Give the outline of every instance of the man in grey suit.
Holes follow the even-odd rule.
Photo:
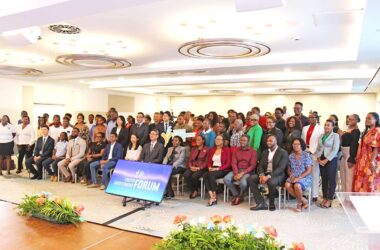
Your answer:
[[[134,134],[139,138],[139,142],[138,140],[139,145],[143,146],[144,144],[148,142],[149,128],[144,122],[144,114],[141,112],[139,112],[136,117],[136,119],[137,123],[133,124],[131,128],[130,133],[131,135]]]
[[[164,148],[163,144],[157,141],[159,136],[158,134],[158,130],[154,129],[150,132],[149,136],[150,138],[150,142],[146,143],[143,147],[142,151],[140,155],[139,161],[143,162],[152,163],[162,163],[164,156]]]
[[[267,210],[268,207],[263,198],[261,194],[258,186],[261,184],[267,184],[269,192],[269,211],[275,211],[275,206],[274,202],[276,191],[277,186],[281,186],[285,180],[285,172],[288,162],[288,153],[277,145],[277,140],[275,135],[269,135],[267,138],[267,149],[262,152],[261,159],[258,166],[257,174],[252,175],[248,180],[251,189],[253,193],[254,198],[256,202],[256,206],[252,207],[251,206],[251,210]]]

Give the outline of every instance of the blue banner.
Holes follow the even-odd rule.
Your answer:
[[[132,161],[118,160],[118,161],[106,191],[107,193],[116,195],[129,197],[144,200],[156,202],[161,202],[166,188],[167,183],[170,178],[172,166],[159,164],[138,162]]]

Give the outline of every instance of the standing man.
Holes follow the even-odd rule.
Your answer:
[[[157,125],[157,127],[159,138],[158,140],[164,145],[165,145],[165,140],[162,136],[161,134],[164,133],[169,133],[173,131],[174,125],[170,120],[171,116],[170,112],[169,111],[165,111],[162,117],[163,121]],[[170,137],[167,144],[166,143],[165,149],[166,149],[172,146],[172,138]]]
[[[280,107],[276,107],[274,115],[275,113],[276,122],[275,126],[281,130],[284,135],[286,132],[285,118],[283,118],[284,116],[284,111]]]
[[[317,151],[318,143],[319,138],[323,135],[324,131],[322,127],[318,123],[318,116],[314,112],[309,114],[309,121],[310,125],[303,127],[302,132],[302,138],[305,142],[307,147],[306,150],[310,155],[312,160],[312,168],[311,172],[312,176],[312,192],[313,202],[316,202],[318,198],[319,190],[320,170],[316,152]]]
[[[257,174],[252,175],[249,179],[249,184],[255,200],[256,206],[249,208],[252,210],[267,210],[268,207],[263,198],[260,191],[258,186],[261,184],[267,184],[269,192],[269,210],[274,212],[275,208],[274,201],[277,187],[282,185],[285,180],[285,170],[287,166],[288,162],[288,155],[286,151],[278,146],[277,143],[276,136],[270,135],[267,139],[267,148],[263,152],[258,167]]]
[[[144,122],[144,113],[140,112],[138,112],[136,118],[136,123],[132,125],[130,130],[130,134],[135,134],[139,139],[138,143],[142,146],[146,143],[148,142],[149,128]]]
[[[72,133],[73,127],[71,127],[69,122],[69,120],[70,122],[69,117],[65,117],[67,116],[63,117],[62,126],[60,131],[59,134],[59,136],[61,132],[66,132],[66,133],[68,137],[69,140]]]
[[[57,142],[59,138],[60,133],[62,129],[61,123],[60,120],[60,116],[58,115],[54,115],[53,119],[53,123],[50,124],[49,132],[49,136],[54,139],[55,142]]]
[[[116,121],[118,116],[118,112],[114,109],[111,109],[109,113],[110,117],[110,119],[107,124],[106,135],[106,139],[108,142],[110,138],[110,134],[113,128],[116,127]]]
[[[77,165],[85,158],[86,146],[86,141],[79,137],[79,129],[75,126],[72,131],[71,139],[68,143],[67,149],[66,158],[58,163],[59,171],[61,171],[64,177],[65,177],[64,182],[70,182],[74,183],[75,174]],[[68,172],[67,168],[68,166],[69,170]]]
[[[250,122],[252,125],[248,132],[247,133],[250,139],[249,142],[249,146],[254,149],[257,153],[259,156],[261,152],[260,149],[261,139],[263,134],[263,130],[259,124],[258,125],[259,117],[257,114],[254,114],[249,117]]]
[[[94,127],[96,124],[96,122],[94,122],[94,114],[89,114],[88,117],[88,121],[89,121],[87,125],[90,131],[91,131],[92,127]],[[91,139],[91,136],[90,137]]]
[[[296,117],[300,119],[301,122],[303,127],[309,125],[309,121],[308,117],[307,117],[302,114],[303,108],[303,103],[301,102],[295,102],[294,109],[294,113]]]
[[[42,136],[37,139],[36,146],[35,145],[33,156],[32,156],[26,160],[26,166],[33,175],[30,179],[36,179],[41,180],[42,178],[42,168],[45,160],[49,160],[49,158],[53,156],[52,155],[55,143],[53,138],[49,136],[49,127],[46,125],[42,125],[41,128]],[[37,172],[36,170],[33,166],[35,163],[37,167]]]
[[[227,130],[228,133],[231,138],[233,130],[233,125],[235,121],[237,118],[237,112],[234,110],[230,109],[229,111],[228,109],[228,116],[229,126]]]

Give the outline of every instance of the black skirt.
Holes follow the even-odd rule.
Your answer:
[[[14,153],[13,148],[14,150],[14,143],[12,140],[11,142],[5,143],[0,143],[0,155],[2,156],[6,156],[13,155]]]

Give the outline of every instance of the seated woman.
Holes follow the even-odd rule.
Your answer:
[[[205,184],[206,190],[208,191],[210,198],[207,205],[212,206],[217,204],[217,193],[216,195],[217,188],[217,184],[216,180],[220,178],[224,178],[228,173],[231,169],[231,155],[230,148],[223,146],[223,135],[218,135],[215,139],[215,146],[210,150],[210,154],[208,160],[208,170],[203,176]]]
[[[308,209],[308,202],[303,196],[303,191],[311,186],[312,182],[311,169],[312,164],[312,160],[309,153],[306,152],[306,143],[300,138],[294,138],[292,142],[293,152],[289,157],[290,164],[287,171],[289,176],[286,181],[285,186],[288,192],[297,199],[297,207],[294,211],[300,212],[304,209]]]
[[[232,171],[227,174],[224,178],[224,182],[231,191],[233,195],[232,205],[239,205],[244,199],[244,193],[248,187],[248,179],[255,168],[257,163],[257,155],[255,150],[248,146],[249,139],[249,135],[242,135],[240,139],[240,145],[232,154],[231,167],[232,165]],[[240,193],[236,188],[234,184],[235,181],[239,181]]]
[[[204,147],[205,139],[203,136],[199,135],[195,138],[196,146],[192,150],[188,162],[188,168],[184,174],[185,181],[190,190],[190,199],[195,199],[198,195],[198,187],[201,185],[199,180],[207,170],[208,159],[209,153],[209,148],[205,146]]]
[[[183,148],[183,139],[179,136],[174,136],[172,142],[173,147],[169,147],[166,155],[164,159],[162,164],[167,165],[171,165],[172,167],[172,171],[171,175],[182,174],[186,171],[185,159],[185,155],[186,151],[184,146]],[[170,198],[168,199],[174,198],[174,193],[170,179],[169,182],[167,186],[166,198]]]
[[[91,183],[91,177],[90,164],[93,162],[101,160],[105,150],[106,144],[104,141],[105,137],[105,134],[101,133],[97,133],[95,136],[95,140],[94,142],[90,142],[88,151],[86,155],[86,159],[85,159],[78,165],[77,170],[77,176],[82,177],[80,183],[83,185],[90,185]]]
[[[125,160],[132,161],[138,161],[142,150],[142,148],[139,144],[138,142],[139,140],[138,136],[136,134],[132,134],[130,138],[130,141],[125,158]]]
[[[51,158],[49,158],[43,162],[43,167],[47,172],[49,174],[51,182],[57,182],[58,180],[58,162],[59,162],[65,158],[67,150],[68,136],[66,132],[61,132],[58,140],[54,147],[53,153]],[[52,166],[53,171],[52,171],[50,166]]]

